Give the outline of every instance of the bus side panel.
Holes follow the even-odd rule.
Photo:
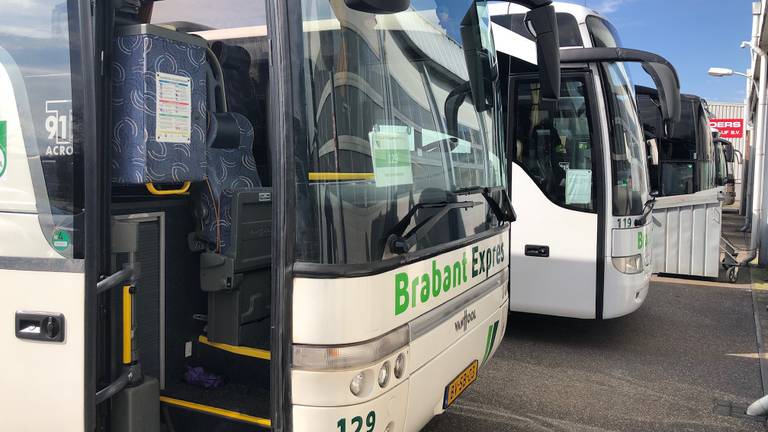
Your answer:
[[[3,360],[0,365],[0,429],[13,432],[64,431],[82,432],[84,428],[84,315],[84,274],[41,271],[0,270],[0,314],[2,325],[0,333],[0,344],[3,348]],[[64,315],[64,342],[41,342],[16,338],[14,327],[18,311],[59,313]]]
[[[506,230],[498,234],[469,245],[380,274],[355,278],[327,279],[296,278],[294,282],[293,305],[294,322],[293,327],[293,342],[299,344],[331,345],[361,342],[378,337],[430,311],[468,291],[504,270],[508,265],[508,233]]]

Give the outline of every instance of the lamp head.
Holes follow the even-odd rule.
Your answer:
[[[708,74],[711,76],[718,77],[722,77],[731,76],[735,73],[732,69],[726,68],[713,67],[708,70]]]

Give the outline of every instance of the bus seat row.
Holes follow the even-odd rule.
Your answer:
[[[252,150],[254,131],[250,121],[243,115],[236,113],[225,113],[212,116],[211,127],[214,136],[235,137],[239,139],[224,139],[214,140],[209,144],[207,154],[207,170],[208,184],[200,188],[198,202],[198,214],[201,224],[201,237],[209,243],[215,245],[217,250],[226,255],[231,255],[232,207],[233,197],[237,192],[261,187],[260,177],[255,163]],[[222,129],[230,129],[228,133],[218,134]]]
[[[208,293],[207,336],[211,341],[233,345],[268,346],[271,245],[271,190],[263,187],[254,155],[254,129],[251,119],[258,120],[251,111],[256,91],[249,71],[251,59],[246,49],[216,43],[211,51],[203,39],[191,35],[170,34],[164,29],[144,26],[132,34],[118,38],[114,71],[116,77],[113,91],[114,127],[112,143],[113,183],[125,185],[146,185],[152,194],[159,190],[156,185],[186,184],[177,193],[183,193],[191,183],[197,229],[189,246],[200,252],[200,288]]]
[[[253,154],[254,129],[249,119],[237,110],[248,110],[249,94],[254,93],[249,75],[250,57],[246,50],[216,42],[215,49],[223,73],[221,86],[227,89],[233,112],[216,112],[216,103],[211,97],[208,84],[213,74],[207,58],[207,42],[201,38],[172,32],[153,26],[128,27],[116,40],[113,67],[114,82],[113,87],[112,182],[123,185],[172,185],[192,183],[200,226],[199,237],[211,245],[216,252],[229,253],[232,214],[231,204],[234,191],[261,187],[261,181]],[[186,112],[191,112],[191,118],[185,120]],[[173,124],[174,115],[182,119]]]

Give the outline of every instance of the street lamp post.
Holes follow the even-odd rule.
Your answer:
[[[755,149],[754,145],[757,135],[757,121],[755,121],[755,128],[750,136],[750,140],[746,143],[749,147],[749,161],[745,175],[746,183],[746,189],[742,192],[743,201],[741,205],[741,214],[745,215],[745,220],[744,225],[738,229],[743,232],[750,230],[752,217],[753,191],[754,162]],[[715,77],[727,77],[735,75],[742,76],[747,78],[747,86],[743,112],[743,124],[745,128],[750,122],[750,118],[748,110],[751,105],[752,89],[758,87],[750,70],[746,73],[742,73],[729,68],[712,67],[708,71],[709,75]]]
[[[751,180],[748,186],[748,191],[751,191],[751,210],[748,214],[751,222],[751,230],[749,252],[748,257],[740,264],[745,264],[753,260],[757,256],[758,246],[761,250],[759,264],[765,266],[768,262],[768,228],[763,218],[768,212],[763,211],[762,203],[768,201],[763,198],[764,161],[766,140],[768,136],[766,132],[766,107],[768,103],[767,94],[768,68],[766,52],[749,42],[741,42],[741,48],[749,47],[754,54],[760,58],[760,72],[759,79],[756,83],[750,74],[737,73],[731,69],[723,68],[710,68],[709,74],[718,77],[740,75],[749,78],[758,89],[758,107],[756,123],[752,141],[752,151],[750,155],[750,166]]]

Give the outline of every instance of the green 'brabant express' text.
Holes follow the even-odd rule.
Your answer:
[[[439,265],[437,260],[431,260],[431,272],[425,273],[412,277],[406,272],[395,273],[395,316],[405,313],[409,308],[415,308],[419,304],[423,304],[468,282],[470,275],[472,279],[484,274],[487,276],[491,269],[504,261],[504,246],[503,242],[495,246],[482,250],[477,246],[472,247],[471,274],[468,270],[468,262],[466,254],[462,254],[462,258],[448,265]]]

